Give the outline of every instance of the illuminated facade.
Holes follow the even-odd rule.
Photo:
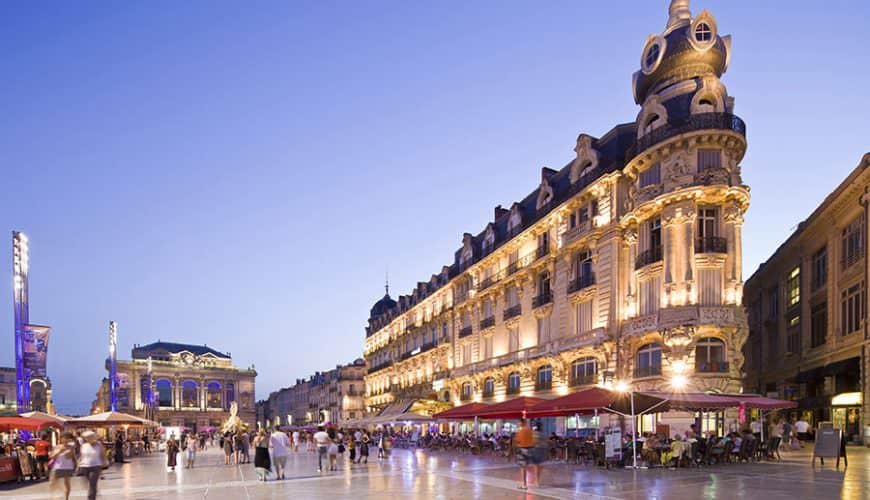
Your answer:
[[[297,425],[302,426],[322,424],[328,422],[340,424],[363,416],[365,412],[364,403],[364,378],[366,371],[366,365],[364,359],[358,359],[346,365],[339,365],[333,370],[316,373],[307,379],[297,379],[295,385],[273,392],[266,401],[258,402],[258,424],[267,427],[272,427]]]
[[[742,306],[741,229],[750,191],[743,183],[739,164],[746,150],[745,125],[733,112],[734,101],[720,80],[731,58],[730,36],[719,36],[715,18],[706,10],[693,17],[686,1],[674,0],[664,33],[648,36],[633,83],[634,99],[641,109],[633,122],[618,125],[600,137],[580,133],[574,148],[575,157],[560,170],[542,168],[540,186],[509,208],[496,207],[493,220],[478,235],[465,234],[451,264],[395,301],[388,294],[373,306],[366,330],[364,353],[370,367],[366,380],[366,405],[372,413],[399,399],[411,396],[436,397],[456,403],[471,401],[495,402],[519,395],[554,397],[588,385],[627,382],[638,390],[682,388],[689,390],[741,391],[742,350],[748,331]]]
[[[867,206],[870,187],[870,154],[865,154],[860,163],[850,174],[747,281],[744,299],[749,318],[750,335],[746,345],[746,385],[749,390],[799,402],[796,412],[814,426],[820,421],[832,421],[853,442],[870,441],[870,437],[862,434],[867,421],[868,374],[867,277]]]
[[[117,375],[116,403],[118,411],[156,420],[165,426],[183,426],[195,430],[207,427],[219,427],[229,416],[229,409],[232,402],[238,402],[238,418],[253,428],[255,421],[255,383],[256,371],[252,368],[243,369],[233,366],[230,355],[205,346],[160,342],[143,346],[134,346],[131,360],[117,360]],[[109,410],[111,403],[109,381],[106,377],[101,385],[92,409],[95,413]],[[149,407],[149,393],[152,397],[153,413]],[[149,358],[151,367],[149,375]]]

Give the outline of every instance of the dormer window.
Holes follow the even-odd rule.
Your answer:
[[[657,43],[651,45],[648,49],[645,57],[644,64],[646,68],[652,68],[655,64],[660,56],[661,47]]]
[[[709,25],[705,22],[700,22],[695,28],[694,32],[695,40],[699,42],[707,42],[711,40],[713,32]]]

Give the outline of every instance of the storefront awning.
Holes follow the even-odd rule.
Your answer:
[[[824,376],[832,376],[850,372],[858,374],[860,369],[860,362],[858,357],[851,358],[828,364],[824,368]]]

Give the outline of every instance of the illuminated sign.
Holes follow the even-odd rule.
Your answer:
[[[831,406],[858,406],[862,404],[862,394],[859,392],[850,392],[848,393],[843,393],[833,396],[831,402]]]

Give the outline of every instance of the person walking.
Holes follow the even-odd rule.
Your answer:
[[[98,484],[103,466],[108,465],[103,447],[99,441],[95,432],[91,431],[87,431],[82,434],[84,442],[81,446],[80,455],[78,462],[79,471],[87,478],[88,484],[88,500],[95,500],[97,496]]]
[[[255,453],[254,459],[255,471],[258,477],[258,480],[265,482],[269,473],[271,470],[271,462],[269,454],[269,438],[267,438],[264,430],[260,429],[253,442]]]
[[[328,450],[330,471],[336,471],[336,465],[337,457],[339,453],[339,439],[337,434],[333,429],[329,429],[327,433],[329,437]]]
[[[179,452],[179,445],[175,438],[174,434],[172,434],[166,444],[167,461],[167,465],[171,471],[174,471],[177,464],[177,455]]]
[[[73,475],[77,464],[75,451],[76,447],[74,436],[70,432],[66,432],[61,435],[59,443],[52,452],[50,458],[50,463],[52,464],[51,477],[52,490],[59,480],[62,480],[64,487],[64,499],[68,500],[70,495],[71,487],[71,481],[70,479]]]
[[[241,431],[238,431],[231,436],[233,448],[234,452],[235,462],[238,465],[242,463],[242,435]]]
[[[246,464],[250,463],[250,447],[251,443],[250,434],[246,432],[241,434],[241,452],[243,460]]]
[[[528,486],[527,479],[527,469],[529,465],[538,470],[538,467],[533,460],[535,444],[535,436],[527,420],[523,419],[521,422],[521,427],[517,432],[514,439],[517,447],[517,462],[521,470],[522,482],[519,486],[520,489],[526,490]]]
[[[187,441],[186,452],[186,461],[185,468],[189,469],[194,467],[195,462],[199,444],[198,439],[194,436],[190,436]]]
[[[318,431],[313,434],[311,441],[316,445],[318,457],[318,472],[322,472],[322,466],[323,462],[327,457],[328,448],[330,440],[329,435],[324,430],[322,426],[318,426]]]
[[[274,471],[277,479],[284,479],[288,452],[290,447],[290,441],[286,433],[276,429],[271,435],[269,439],[269,446],[272,450],[272,459],[274,467]]]
[[[35,476],[37,479],[49,477],[48,463],[51,446],[47,439],[48,435],[44,434],[34,443],[35,453],[35,459],[36,465]]]
[[[292,441],[294,452],[298,452],[299,450],[300,431],[296,430],[292,432]]]
[[[369,453],[369,446],[371,442],[371,438],[369,435],[368,431],[363,431],[361,438],[360,445],[358,463],[361,461],[366,464],[368,459]]]
[[[226,433],[220,438],[221,445],[224,451],[225,457],[225,465],[231,465],[233,460],[234,453],[232,436]]]
[[[347,439],[347,446],[349,454],[349,460],[350,464],[356,463],[356,450],[357,452],[356,442],[353,435],[349,435]]]

